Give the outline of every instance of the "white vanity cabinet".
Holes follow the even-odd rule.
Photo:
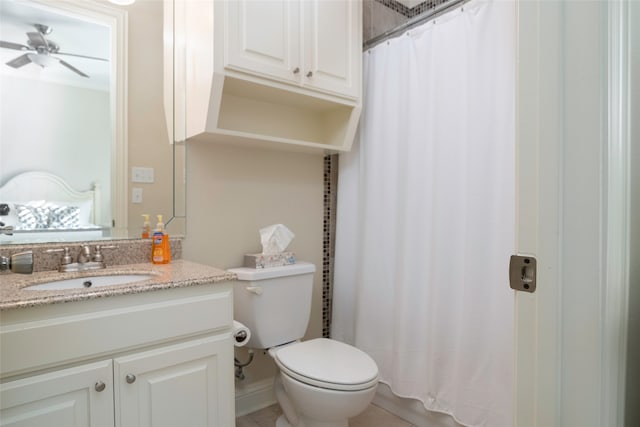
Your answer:
[[[233,363],[229,349],[233,346],[228,337],[208,337],[119,358],[114,360],[114,377],[118,386],[115,390],[119,419],[118,426],[145,427],[207,426],[224,426],[233,425],[225,415],[231,412],[229,406],[233,407],[234,388],[229,389],[228,371],[233,371]]]
[[[178,48],[172,52],[173,68],[164,74],[172,79],[166,83],[165,97],[171,97],[175,110],[175,139],[244,144],[248,143],[296,151],[337,152],[350,150],[361,111],[362,71],[362,0],[248,0],[206,1],[177,0],[168,12],[174,14],[170,20]]]
[[[359,17],[360,10],[358,1],[314,0],[275,0],[269,1],[238,0],[225,3],[228,29],[225,43],[224,62],[225,68],[248,72],[356,100],[360,95],[360,63],[361,47],[357,35],[360,30]]]
[[[0,386],[0,425],[10,427],[31,427],[54,426],[77,427],[114,427],[114,411],[112,369],[111,361],[102,361],[66,369],[62,369],[47,373],[5,383]]]
[[[174,427],[179,425],[221,427],[234,426],[234,398],[232,320],[232,290],[229,283],[218,283],[29,308],[0,311],[0,362],[1,372],[0,395],[0,426],[44,426]]]

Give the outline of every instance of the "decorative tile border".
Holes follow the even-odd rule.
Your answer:
[[[337,176],[338,154],[328,155],[324,157],[324,198],[323,203],[324,207],[323,222],[323,251],[322,274],[322,336],[329,338],[330,334],[332,307],[333,273],[335,250],[335,235],[336,217],[337,191]]]
[[[412,18],[419,15],[440,5],[450,0],[428,0],[421,3],[411,8],[409,8],[403,4],[395,0],[374,0],[393,10],[407,17],[408,18]]]
[[[412,8],[411,8],[409,17],[412,18],[421,14],[429,10],[436,8],[436,7],[449,1],[450,0],[429,0],[419,4]]]
[[[409,8],[405,5],[395,0],[374,0],[379,3],[407,17],[411,17],[410,13],[411,13],[412,8]]]

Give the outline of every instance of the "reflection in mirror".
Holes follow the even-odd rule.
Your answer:
[[[92,217],[109,238],[140,237],[141,213],[164,215],[171,236],[184,234],[184,145],[170,143],[163,104],[163,42],[168,28],[163,21],[163,2],[159,0],[139,2],[127,7],[114,6],[104,0],[99,3],[83,0],[66,1],[42,0],[25,0],[20,2],[0,1],[0,40],[7,41],[0,46],[1,129],[0,140],[0,185],[7,183],[12,177],[27,171],[43,171],[61,178],[74,190],[86,191],[99,184],[100,200]],[[6,63],[23,54],[13,43],[36,49],[29,42],[40,37],[26,34],[39,32],[33,22],[49,26],[54,29],[42,37],[59,45],[58,57],[88,77],[84,77],[56,60],[57,64],[41,67],[32,61],[20,67],[12,67]],[[39,230],[27,239],[25,234],[9,236],[0,233],[0,244],[10,242],[87,240],[87,236],[78,233],[46,232]],[[77,97],[70,94],[83,91],[102,97],[102,115],[91,120],[85,117],[96,102],[72,103]],[[154,168],[154,183],[132,182],[131,167]],[[79,32],[68,36],[55,19],[74,22]],[[107,39],[100,42],[94,41],[87,29],[92,26],[101,28]],[[143,203],[131,203],[132,188],[142,189]],[[38,14],[37,20],[27,11],[10,9],[17,4],[31,7]],[[102,78],[102,88],[98,87],[98,74],[93,68],[102,66],[108,70]],[[68,53],[105,59],[109,61],[72,56],[64,56],[60,53]],[[50,86],[56,88],[55,96],[49,96],[43,88]],[[28,196],[21,190],[23,197],[46,198],[35,194]],[[4,21],[12,16],[16,22],[10,25]],[[7,223],[8,216],[0,216],[0,221]],[[105,44],[106,54],[98,51]]]
[[[31,0],[18,2],[2,1],[0,19],[0,85],[2,92],[0,120],[3,124],[0,131],[0,202],[6,205],[0,214],[0,221],[16,229],[13,235],[0,234],[0,242],[21,242],[82,240],[121,235],[126,218],[124,163],[117,161],[125,156],[126,144],[124,106],[125,59],[123,49],[126,14],[122,11],[104,8],[97,4]]]

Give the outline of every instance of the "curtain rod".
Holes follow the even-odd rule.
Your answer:
[[[376,45],[405,31],[421,24],[445,13],[471,0],[450,0],[439,5],[434,8],[408,20],[404,23],[394,28],[368,40],[363,43],[363,52]]]

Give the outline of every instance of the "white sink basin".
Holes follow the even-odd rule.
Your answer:
[[[84,277],[53,281],[30,286],[23,288],[26,290],[58,290],[79,289],[101,287],[117,285],[148,280],[154,277],[154,275],[148,274],[129,274],[127,275],[108,275]]]

